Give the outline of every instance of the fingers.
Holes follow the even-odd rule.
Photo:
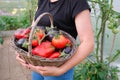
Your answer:
[[[20,58],[19,53],[15,52],[17,61],[23,66],[28,69],[30,69],[29,65],[27,64],[26,63],[23,59]]]
[[[45,68],[41,66],[36,66],[29,64],[29,68],[30,66],[31,70],[38,71],[36,72],[41,71],[45,71],[43,69]]]
[[[47,74],[47,71],[45,67],[40,66],[36,66],[29,64],[30,71],[31,70],[37,72],[44,76]]]
[[[21,59],[19,55],[16,55],[16,59],[20,62],[23,63],[27,63],[22,59]]]

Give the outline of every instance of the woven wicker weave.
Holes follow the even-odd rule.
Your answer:
[[[32,52],[32,45],[31,44],[32,40],[32,36],[34,32],[34,30],[37,24],[43,16],[47,16],[45,15],[49,16],[50,22],[51,22],[51,26],[49,27],[53,28],[53,19],[50,13],[44,13],[40,15],[33,24],[31,28],[31,30],[29,38],[28,52],[16,46],[15,41],[15,39],[14,35],[11,41],[11,44],[14,49],[19,53],[21,58],[27,62],[25,63],[29,63],[35,65],[36,66],[40,65],[38,66],[61,66],[63,64],[73,56],[77,48],[75,39],[70,35],[67,33],[61,30],[59,31],[64,35],[71,40],[72,45],[72,49],[70,53],[68,54],[66,55],[68,56],[57,58],[52,59],[48,58],[38,57],[39,56],[32,55],[31,50]]]

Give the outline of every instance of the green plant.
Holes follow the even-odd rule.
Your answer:
[[[37,0],[27,0],[26,2],[28,3],[27,6],[26,10],[24,11],[19,12],[21,11],[16,12],[19,13],[13,16],[9,16],[11,15],[7,16],[0,16],[0,30],[14,30],[20,28],[25,28],[30,26],[32,22],[33,21],[37,6]]]
[[[84,64],[80,64],[82,65],[75,68],[77,68],[75,72],[75,80],[118,80],[118,77],[117,72],[119,71],[118,68],[110,66],[110,64],[118,59],[120,55],[120,50],[115,51],[117,52],[111,53],[113,52],[115,40],[119,31],[118,27],[120,26],[119,22],[120,18],[120,13],[113,10],[113,0],[88,0],[91,2],[91,6],[93,11],[93,14],[95,21],[94,20],[95,26],[94,24],[95,30],[94,29],[95,37],[95,50],[93,52],[93,56],[95,57],[95,61],[89,63],[89,62]],[[106,29],[107,29],[111,30],[113,34],[113,38],[111,48],[109,53],[107,53],[108,54],[110,54],[107,58],[106,56],[105,58],[104,53],[105,55],[106,53],[104,49],[105,45],[104,45],[107,40],[107,38],[105,38],[106,34]],[[98,9],[96,9],[96,4],[97,6]]]
[[[0,22],[1,24],[0,25],[1,29],[6,30],[15,29],[17,24],[17,18],[14,16],[0,16]]]
[[[20,28],[25,28],[30,26],[29,12],[27,11],[23,12],[24,13],[17,15],[19,16],[15,15],[17,16],[0,16],[0,30],[14,30]]]
[[[35,12],[36,12],[37,4],[38,1],[36,0],[27,0],[28,6],[29,16],[31,24],[34,18]]]
[[[3,39],[4,38],[0,37],[0,44],[3,44]]]
[[[24,12],[18,16],[17,15],[18,23],[18,27],[21,28],[26,28],[30,26],[31,24],[29,15],[29,11],[26,11]]]
[[[88,63],[78,65],[77,67],[76,65],[75,71],[74,80],[119,80],[118,77],[117,72],[119,72],[118,68],[116,67],[108,66],[107,63],[96,63],[86,62]]]
[[[4,27],[6,23],[3,21],[2,16],[0,16],[0,30],[4,30],[6,28]]]
[[[116,36],[119,31],[118,29],[119,25],[120,25],[118,21],[120,18],[120,13],[117,12],[113,10],[113,0],[90,0],[88,1],[92,2],[92,7],[94,10],[94,15],[96,20],[95,24],[96,23],[95,27],[96,27],[95,33],[95,37],[96,47],[94,52],[96,57],[97,62],[102,62],[100,63],[104,62],[104,58],[103,60],[104,57],[103,57],[105,53],[104,54],[104,49],[105,35],[106,27],[108,27],[113,32],[114,36]],[[99,5],[100,13],[99,15],[96,14],[97,12],[95,8],[95,5]],[[113,44],[111,50],[112,53],[112,49],[114,46],[115,37],[113,39]]]

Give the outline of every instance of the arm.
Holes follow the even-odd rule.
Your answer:
[[[78,34],[78,36],[80,40],[80,46],[79,46],[77,51],[74,56],[63,65],[62,64],[61,69],[64,71],[62,72],[66,71],[75,66],[81,62],[83,60],[93,51],[94,43],[94,37],[91,23],[89,10],[85,10],[83,11],[76,16],[75,19],[76,26]]]

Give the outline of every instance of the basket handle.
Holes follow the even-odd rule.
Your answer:
[[[53,18],[51,14],[47,12],[46,12],[44,13],[43,13],[39,16],[38,17],[34,23],[32,24],[31,29],[30,36],[29,37],[29,41],[28,50],[28,54],[27,54],[30,58],[32,54],[31,49],[32,51],[32,38],[34,31],[35,28],[40,20],[43,16],[48,15],[50,20],[51,26],[49,27],[53,28]]]

